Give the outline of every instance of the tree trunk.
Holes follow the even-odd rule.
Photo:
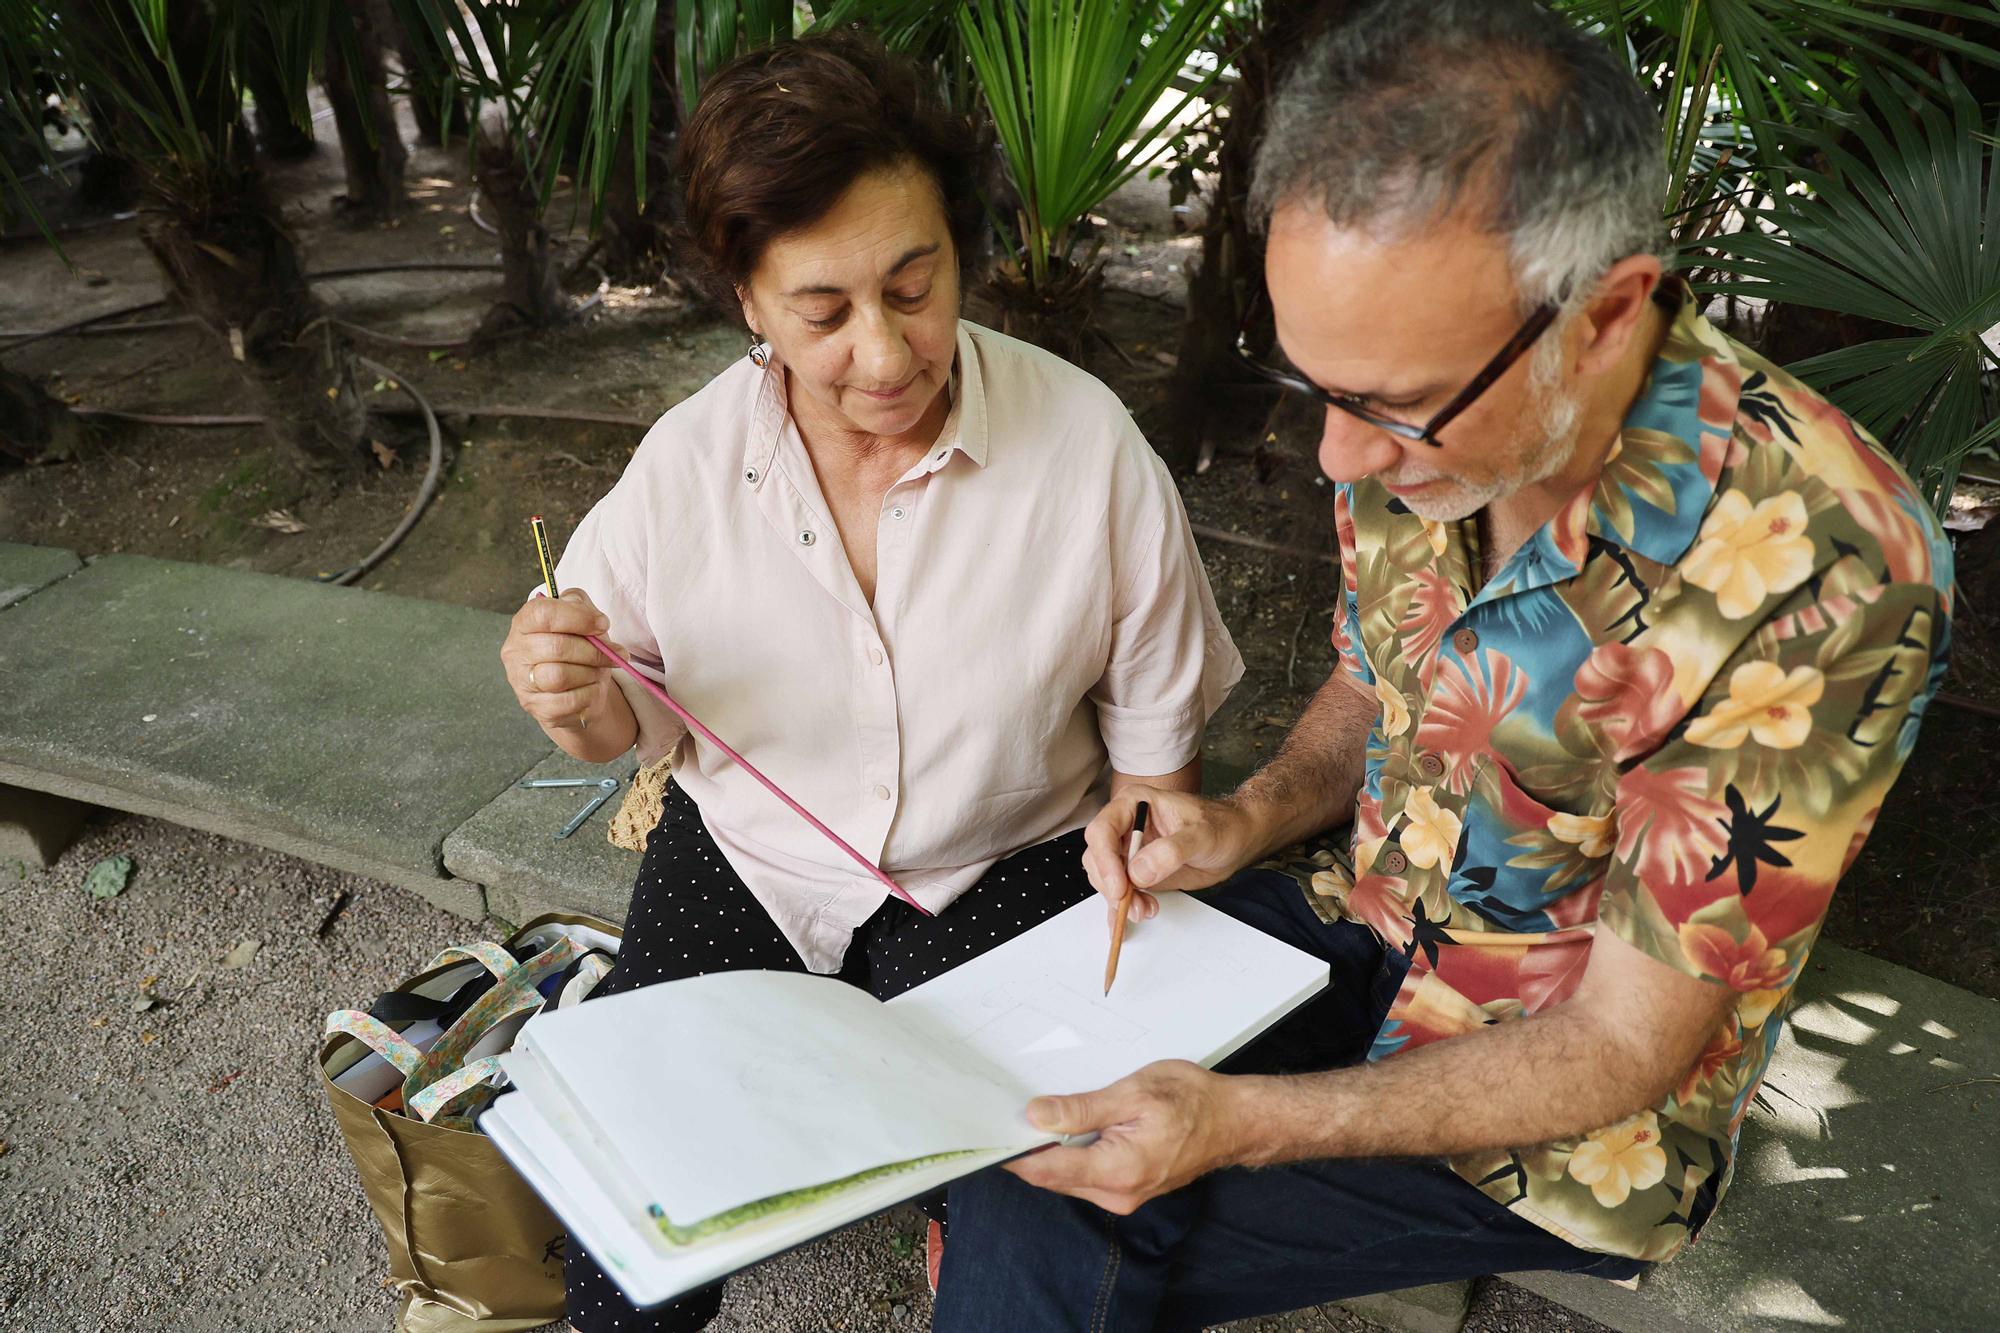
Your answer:
[[[31,464],[58,461],[74,457],[83,436],[83,425],[64,404],[48,395],[36,380],[0,366],[0,459]]]
[[[260,31],[247,35],[242,60],[241,76],[254,98],[253,118],[258,142],[265,153],[275,161],[299,161],[315,152],[317,144],[310,130],[297,124],[293,119],[282,79],[277,70],[266,39]]]
[[[502,295],[483,319],[474,337],[485,338],[517,327],[544,328],[563,322],[571,313],[552,260],[550,236],[542,220],[539,200],[511,132],[484,125],[479,129],[475,161],[475,174],[481,200],[491,211],[498,231],[503,268]]]
[[[307,282],[294,245],[253,169],[236,169],[202,201],[156,198],[144,209],[140,236],[161,267],[174,296],[221,341],[243,370],[276,439],[291,448],[306,471],[325,475],[348,471],[359,464],[366,417],[357,364],[347,340],[328,321]]]
[[[386,86],[382,33],[374,7],[364,0],[351,0],[330,8],[323,87],[333,110],[343,155],[347,193],[337,204],[352,222],[373,222],[398,214],[405,203],[404,170],[407,158]],[[343,30],[351,25],[352,47],[343,39]]]
[[[1350,2],[1319,6],[1298,0],[1264,0],[1260,26],[1231,58],[1241,77],[1229,96],[1217,154],[1217,175],[1210,192],[1199,259],[1189,267],[1186,303],[1169,410],[1154,440],[1172,471],[1190,470],[1216,426],[1218,407],[1229,399],[1220,389],[1242,378],[1235,361],[1235,339],[1245,313],[1263,286],[1263,241],[1248,223],[1247,198],[1256,145],[1262,136],[1266,107],[1292,59],[1315,33],[1353,7]]]

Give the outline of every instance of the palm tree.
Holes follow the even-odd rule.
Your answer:
[[[1129,179],[1155,161],[1172,142],[1178,117],[1211,89],[1217,70],[1201,76],[1164,115],[1153,115],[1222,8],[1223,0],[1189,0],[1166,7],[1152,0],[965,0],[954,12],[958,31],[999,138],[1020,202],[1014,217],[995,219],[1009,252],[991,281],[1005,328],[1074,357],[1095,327],[1093,313],[1102,275],[1093,250],[1077,257],[1089,213]]]

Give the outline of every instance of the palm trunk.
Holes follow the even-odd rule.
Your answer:
[[[308,157],[317,147],[313,134],[293,121],[283,81],[276,68],[267,42],[260,32],[246,42],[243,54],[241,76],[254,98],[254,121],[258,143],[266,154],[275,160],[294,161]]]
[[[407,156],[386,87],[381,26],[373,6],[365,0],[351,0],[330,10],[323,87],[332,107],[342,149],[347,191],[343,208],[352,221],[375,221],[399,214],[405,202],[404,173]],[[352,46],[342,40],[342,29],[351,24]]]
[[[570,312],[552,259],[550,235],[543,223],[539,200],[510,130],[481,126],[475,157],[475,172],[481,200],[490,210],[499,235],[502,265],[502,296],[484,317],[475,336],[483,338],[517,327],[544,328],[564,321]]]
[[[157,197],[145,207],[140,236],[161,267],[174,296],[211,331],[239,364],[276,440],[290,448],[306,471],[328,475],[349,470],[359,463],[366,419],[357,366],[348,340],[328,322],[305,277],[295,247],[253,169],[238,169],[227,173],[201,201]]]

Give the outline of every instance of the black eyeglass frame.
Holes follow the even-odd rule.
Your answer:
[[[1301,375],[1257,359],[1248,349],[1249,330],[1260,308],[1268,302],[1267,298],[1252,305],[1239,330],[1235,345],[1238,360],[1262,378],[1310,396],[1324,404],[1340,410],[1372,426],[1407,440],[1443,447],[1435,435],[1467,409],[1524,354],[1555,321],[1560,307],[1548,302],[1535,309],[1511,337],[1471,380],[1421,426],[1385,417],[1362,406],[1359,399],[1329,392]]]

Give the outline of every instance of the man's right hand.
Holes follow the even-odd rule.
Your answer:
[[[1108,916],[1114,919],[1118,903],[1126,903],[1129,919],[1142,920],[1158,913],[1156,892],[1200,889],[1219,883],[1251,860],[1259,849],[1258,833],[1249,814],[1234,802],[1131,784],[1121,789],[1086,827],[1084,865],[1092,886],[1107,899]],[[1147,802],[1150,814],[1144,843],[1128,865],[1125,856],[1138,802]]]

